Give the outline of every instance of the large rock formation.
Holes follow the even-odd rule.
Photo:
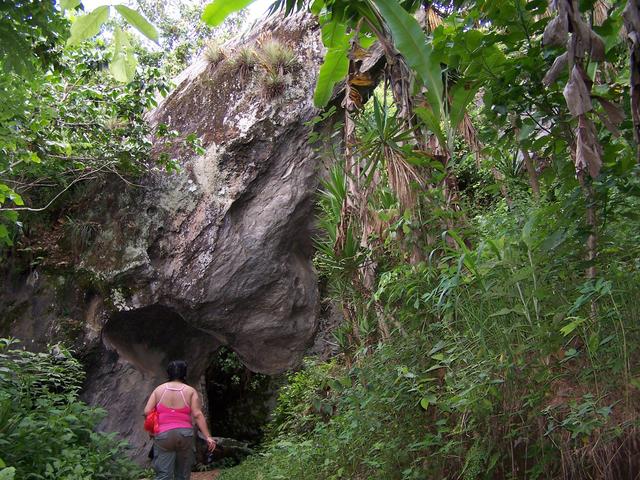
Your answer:
[[[97,187],[81,206],[83,222],[96,226],[90,244],[84,245],[73,260],[7,278],[0,299],[0,311],[8,312],[0,326],[3,331],[43,345],[64,336],[73,338],[88,367],[85,400],[108,410],[103,429],[120,431],[132,444],[138,457],[145,453],[146,436],[141,429],[141,411],[152,386],[163,380],[165,363],[180,356],[190,363],[190,381],[200,382],[214,352],[222,345],[230,346],[254,372],[277,373],[296,365],[312,339],[317,326],[318,292],[311,261],[313,209],[319,164],[307,141],[309,127],[304,124],[316,114],[311,98],[322,53],[316,25],[307,16],[273,20],[225,47],[230,58],[244,45],[258,46],[273,36],[293,48],[297,65],[285,76],[286,84],[282,93],[264,90],[264,68],[258,65],[246,75],[240,75],[227,60],[215,65],[202,58],[180,76],[176,89],[149,115],[150,123],[178,132],[177,141],[156,143],[155,154],[167,153],[180,159],[181,173],[171,174],[159,171],[140,180],[137,188],[111,181]],[[201,140],[205,154],[195,156],[178,141],[193,133]]]

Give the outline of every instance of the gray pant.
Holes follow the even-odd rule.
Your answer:
[[[194,449],[195,451],[194,434],[193,429],[189,428],[179,428],[166,431],[155,436],[154,443],[154,455],[153,464],[156,474],[155,480],[189,480],[191,475],[191,469],[195,461]]]

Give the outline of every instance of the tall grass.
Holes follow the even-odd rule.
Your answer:
[[[496,239],[494,228],[477,228],[474,246],[443,241],[438,257],[416,264],[380,260],[376,290],[369,300],[353,294],[344,278],[346,263],[326,258],[316,264],[333,280],[337,300],[362,303],[357,307],[374,318],[377,302],[397,328],[386,343],[366,342],[334,362],[332,367],[309,364],[303,372],[290,376],[290,388],[306,391],[303,396],[284,389],[279,404],[291,415],[280,413],[271,429],[276,432],[260,455],[222,474],[221,480],[258,478],[335,479],[527,479],[558,478],[604,479],[633,478],[640,470],[638,451],[638,360],[640,277],[622,261],[615,269],[602,265],[602,278],[584,282],[581,259],[572,254],[574,243],[570,239],[549,249],[548,237],[553,236],[560,219],[549,218],[547,206],[523,208],[529,221],[507,218],[476,219],[477,225],[500,223],[502,235]],[[318,255],[330,255],[329,247],[335,242],[335,230],[330,230]],[[325,216],[338,208],[336,201],[325,205]],[[330,186],[325,186],[323,196],[333,199]]]
[[[549,187],[549,197],[532,200],[526,192],[512,192],[509,201],[493,198],[491,203],[456,212],[443,203],[443,190],[431,187],[417,191],[415,205],[410,209],[378,168],[379,182],[363,193],[350,191],[355,180],[338,165],[329,172],[319,194],[319,235],[315,264],[334,301],[341,305],[345,320],[333,333],[343,353],[330,364],[308,364],[303,371],[290,376],[288,388],[282,391],[269,442],[265,444],[262,453],[222,475],[221,480],[270,479],[604,479],[637,478],[640,473],[640,439],[638,432],[640,389],[638,303],[640,299],[640,233],[627,221],[638,202],[635,197],[624,194],[627,180],[611,179],[608,195],[621,201],[611,204],[598,233],[601,250],[593,265],[584,261],[584,204],[575,200],[581,195],[576,186]],[[596,266],[597,278],[585,279],[585,269]],[[370,160],[375,145],[359,150]],[[382,324],[392,327],[391,336],[381,333]],[[374,278],[367,285],[363,280],[365,269]]]

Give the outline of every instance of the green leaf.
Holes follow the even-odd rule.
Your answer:
[[[522,122],[522,126],[518,134],[518,140],[521,142],[528,140],[531,135],[536,129],[536,124],[530,119],[526,119]]]
[[[431,393],[427,393],[425,397],[423,397],[420,401],[420,405],[424,410],[428,410],[427,409],[430,404],[436,404],[437,402],[437,397]]]
[[[441,340],[437,342],[429,352],[428,355],[430,356],[438,352],[443,349],[446,345],[447,344],[443,341]]]
[[[441,117],[443,87],[440,64],[432,55],[432,47],[427,44],[425,35],[416,19],[401,7],[397,0],[373,0],[390,29],[396,48],[403,55],[410,67],[414,69],[428,90],[426,96],[432,109],[435,118],[438,122]]]
[[[324,8],[325,4],[324,0],[314,0],[310,7],[310,12],[314,15],[319,15],[323,8]]]
[[[434,133],[441,145],[447,145],[446,137],[443,132],[442,127],[439,120],[434,113],[432,109],[423,107],[418,107],[413,110],[419,117],[430,131]]]
[[[524,226],[522,230],[522,239],[527,246],[530,247],[532,246],[533,242],[532,232],[536,222],[535,216],[531,216]]]
[[[66,10],[72,10],[76,8],[80,5],[81,1],[82,0],[61,0],[60,5],[63,12]]]
[[[330,49],[325,56],[324,62],[320,69],[314,95],[314,103],[316,107],[321,108],[327,105],[330,100],[335,84],[344,78],[348,74],[349,62],[347,55],[347,50],[342,48]]]
[[[89,13],[79,17],[75,20],[71,27],[71,35],[67,42],[68,45],[76,45],[87,39],[92,37],[98,34],[102,25],[103,25],[109,16],[110,6],[100,6]]]
[[[348,388],[352,386],[352,381],[350,377],[346,376],[338,378],[338,380],[342,385],[344,388]]]
[[[555,249],[565,241],[567,237],[567,232],[565,228],[560,228],[554,232],[542,242],[541,247],[542,251],[549,251]]]
[[[437,364],[435,365],[433,365],[426,370],[425,373],[428,373],[432,371],[438,370],[444,368],[446,368],[445,365]]]
[[[19,206],[23,206],[24,202],[21,196],[12,190],[5,196],[16,205]]]
[[[322,39],[323,43],[328,49],[324,59],[323,65],[321,66],[314,95],[314,104],[320,108],[326,106],[330,99],[335,84],[343,79],[348,73],[349,62],[348,57],[349,41],[349,37],[346,33],[347,28],[346,24],[335,21],[326,21],[322,27]]]
[[[343,23],[335,21],[329,21],[324,23],[321,30],[323,43],[328,49],[335,48],[346,48],[345,42],[347,25]]]
[[[572,333],[575,329],[585,322],[586,320],[578,317],[574,317],[574,319],[570,322],[560,329],[560,331],[565,337]]]
[[[0,244],[4,244],[10,246],[13,244],[10,237],[9,232],[6,226],[2,224],[0,224]]]
[[[205,6],[201,19],[210,26],[214,27],[219,25],[231,14],[244,8],[254,2],[256,0],[215,0]]]
[[[13,467],[9,467],[7,468],[3,468],[0,472],[0,480],[13,480],[15,475],[15,468]]]
[[[125,20],[148,38],[157,43],[159,37],[158,32],[154,26],[138,12],[130,8],[123,5],[115,5],[115,8]]]
[[[359,37],[359,41],[360,45],[364,50],[369,49],[376,41],[377,39],[378,38],[372,35],[366,35],[360,34]]]
[[[120,28],[116,28],[114,35],[114,51],[112,59],[109,65],[109,69],[116,80],[120,82],[127,83],[134,78],[137,65],[137,61],[134,55],[133,50],[128,38],[127,33],[122,31]]]
[[[480,85],[479,84],[473,85],[469,85],[462,79],[457,82],[451,90],[451,105],[449,115],[450,123],[452,128],[457,128],[463,120],[468,105],[475,97]]]

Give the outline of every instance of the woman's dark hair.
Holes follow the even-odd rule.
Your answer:
[[[185,383],[187,372],[187,363],[182,360],[176,360],[170,362],[167,367],[167,373],[170,381],[179,380]]]

